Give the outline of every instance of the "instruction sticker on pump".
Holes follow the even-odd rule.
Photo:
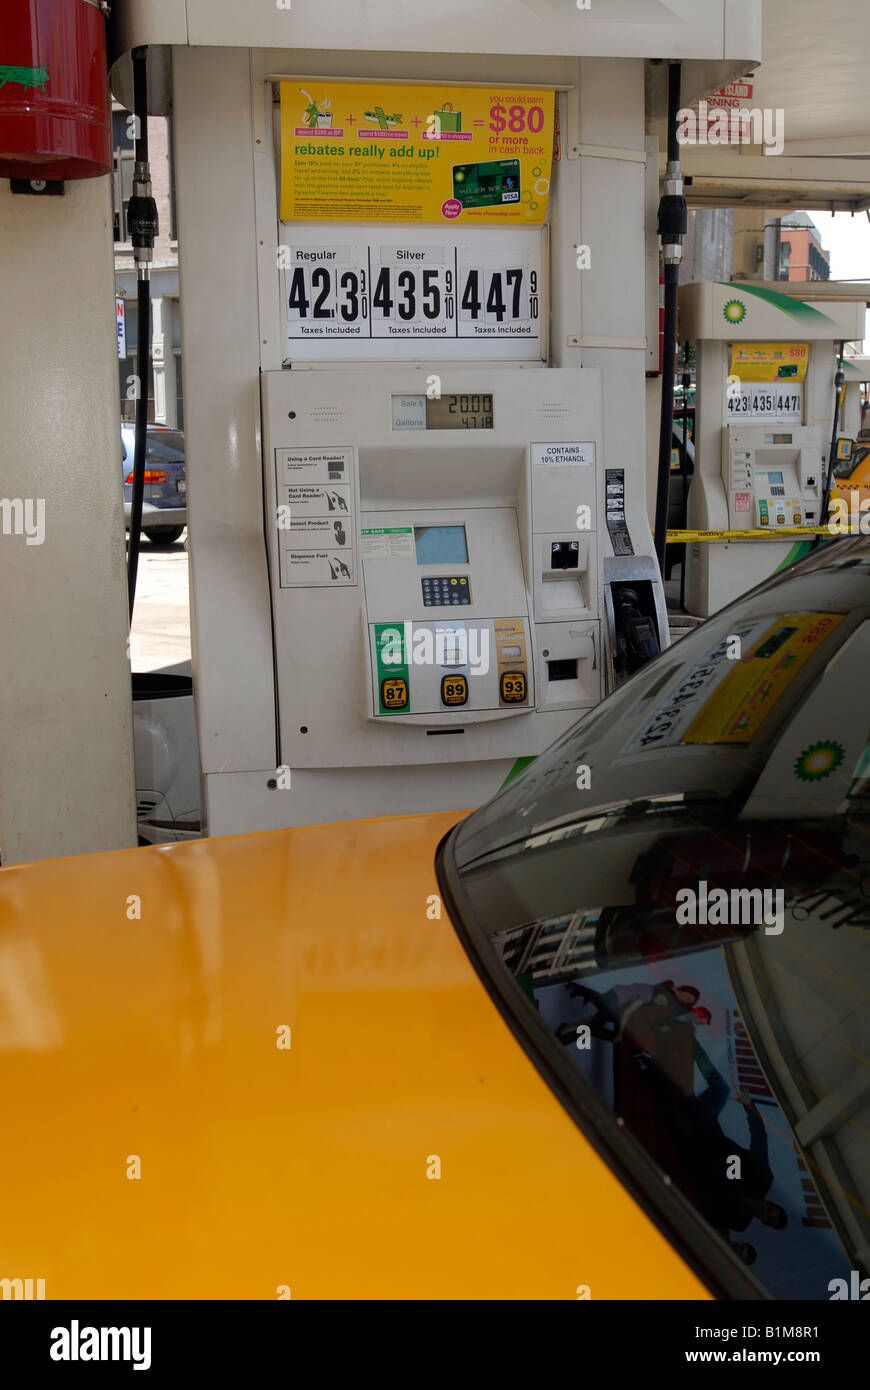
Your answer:
[[[352,450],[343,447],[332,450],[318,449],[306,450],[276,449],[277,482],[279,486],[283,484],[295,485],[308,484],[330,487],[351,482],[352,462]]]
[[[355,534],[356,528],[353,476],[353,451],[349,448],[330,449],[276,449],[275,454],[278,541],[281,587],[294,587],[356,584]]]
[[[322,487],[312,485],[296,486],[284,486],[279,489],[279,499],[291,508],[291,516],[297,518],[323,517],[324,513],[338,518],[349,516],[351,505],[351,489],[348,485],[341,484]]]
[[[335,228],[283,227],[278,259],[283,271],[287,361],[300,358],[401,357],[413,343],[429,356],[452,356],[458,339],[464,340],[463,355],[496,356],[534,360],[541,357],[541,232],[464,229],[462,235],[442,228],[390,230],[373,235],[371,228],[347,229],[357,233],[353,240],[334,243]]]

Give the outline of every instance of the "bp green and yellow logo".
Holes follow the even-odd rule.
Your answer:
[[[742,301],[735,299],[730,299],[725,304],[723,308],[723,314],[727,322],[734,324],[738,324],[742,322],[746,315],[746,306]]]
[[[825,778],[840,766],[844,758],[844,749],[840,743],[832,740],[812,744],[800,754],[794,763],[794,771],[798,778],[805,782],[813,782]]]

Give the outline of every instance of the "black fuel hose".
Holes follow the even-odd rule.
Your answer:
[[[130,526],[128,548],[128,593],[129,613],[132,618],[135,599],[140,546],[144,493],[144,478],[147,436],[148,391],[148,362],[150,354],[150,280],[142,279],[137,282],[137,358],[138,390],[135,415],[133,473]],[[146,364],[143,372],[142,363]]]
[[[667,162],[663,195],[658,209],[658,230],[662,241],[664,296],[659,450],[654,532],[654,544],[660,568],[664,577],[672,439],[679,275],[683,238],[687,229],[687,210],[684,196],[677,135],[681,85],[681,64],[671,61],[668,74]]]
[[[828,518],[829,502],[833,479],[833,471],[836,464],[836,448],[839,423],[839,415],[840,397],[845,378],[843,373],[844,341],[839,342],[838,363],[834,381],[835,386],[832,430],[824,491],[818,526],[826,525]],[[822,538],[817,533],[813,538],[810,550],[816,549]]]
[[[128,224],[137,272],[137,389],[135,419],[133,475],[128,555],[128,605],[131,618],[135,600],[143,507],[150,373],[151,312],[150,277],[154,243],[158,229],[156,204],[151,194],[148,143],[147,87],[147,49],[139,46],[132,53],[135,127],[133,195],[128,204]]]

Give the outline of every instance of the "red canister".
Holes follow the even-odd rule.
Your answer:
[[[111,104],[107,70],[105,20],[97,0],[3,0],[3,14],[0,23],[0,177],[34,180],[80,179],[103,175],[112,169]]]

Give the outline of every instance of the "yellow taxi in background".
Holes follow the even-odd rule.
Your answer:
[[[868,1249],[868,995],[870,991],[870,751],[865,693],[870,656],[870,544],[862,538],[829,543],[665,651],[469,818],[439,814],[320,826],[33,864],[0,871],[0,1066],[5,1138],[0,1150],[0,1278],[42,1278],[47,1299],[830,1299]]]
[[[859,513],[862,503],[870,499],[870,431],[862,430],[858,436],[848,458],[835,462],[832,475],[831,499],[840,497],[852,513]]]

